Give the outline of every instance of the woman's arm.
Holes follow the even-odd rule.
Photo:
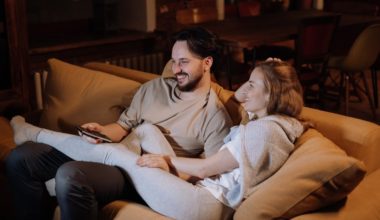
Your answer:
[[[223,149],[212,156],[204,159],[193,158],[173,157],[158,155],[148,154],[144,155],[137,160],[137,164],[140,166],[160,168],[173,173],[177,173],[179,175],[183,173],[202,179],[207,177],[226,172],[238,167],[239,165],[238,163],[228,149]]]

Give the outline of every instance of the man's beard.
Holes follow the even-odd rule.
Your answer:
[[[201,80],[202,79],[202,75],[201,75],[196,78],[192,80],[189,80],[189,82],[184,85],[178,85],[179,90],[185,92],[193,91],[199,83]],[[187,75],[185,76],[189,79],[189,74],[185,72],[180,72],[182,73],[178,73],[175,75]]]

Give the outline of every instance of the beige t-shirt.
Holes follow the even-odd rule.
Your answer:
[[[212,89],[207,95],[201,96],[194,100],[188,101],[181,100],[179,97],[180,92],[177,87],[177,81],[173,78],[163,78],[161,77],[150,81],[141,86],[135,95],[129,108],[121,114],[118,123],[124,128],[128,130],[137,126],[145,122],[153,124],[159,127],[173,148],[177,156],[197,157],[204,152],[206,157],[216,153],[223,144],[223,138],[227,135],[232,124],[232,122],[226,110]]]

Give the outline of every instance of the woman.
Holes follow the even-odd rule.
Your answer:
[[[175,156],[165,138],[155,126],[147,124],[137,128],[135,132],[144,151],[157,154],[145,154],[141,156],[127,149],[123,144],[103,144],[93,145],[81,140],[78,136],[69,135],[45,130],[26,123],[22,117],[16,117],[12,119],[11,124],[15,132],[15,141],[19,143],[30,140],[48,144],[56,148],[75,160],[83,160],[103,163],[120,167],[126,171],[132,180],[139,179],[140,184],[134,186],[140,195],[151,208],[160,213],[176,219],[219,219],[228,218],[244,199],[249,196],[255,186],[275,173],[287,159],[294,148],[294,142],[303,132],[304,128],[301,122],[297,119],[303,106],[301,87],[294,69],[287,63],[272,59],[257,66],[252,72],[249,80],[236,91],[235,97],[254,118],[246,124],[232,128],[219,152],[212,156],[205,159],[198,159],[180,158]],[[190,180],[197,176],[198,180],[194,185],[182,179]]]

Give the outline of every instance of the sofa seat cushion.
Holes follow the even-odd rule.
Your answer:
[[[102,72],[92,70],[63,62],[56,59],[49,59],[50,72],[49,72],[46,83],[44,107],[41,119],[40,125],[45,128],[71,133],[75,132],[75,127],[84,123],[91,122],[97,122],[101,124],[105,124],[117,121],[120,114],[125,107],[129,106],[134,94],[141,84],[137,82]]]
[[[108,220],[112,219],[115,220],[122,220],[126,219],[131,220],[152,220],[150,219],[159,220],[169,220],[171,219],[158,213],[146,206],[141,204],[124,200],[117,200],[110,203],[103,207],[99,213],[98,220]],[[60,208],[58,205],[54,213],[53,220],[60,220]]]
[[[236,219],[269,219],[282,218],[287,219],[307,212],[311,212],[342,200],[355,188],[364,177],[365,173],[365,168],[363,163],[354,158],[347,156],[345,152],[314,129],[309,129],[297,140],[296,149],[279,171],[265,181],[258,185],[251,195],[247,198],[237,210],[235,215]]]
[[[118,200],[108,204],[104,207],[102,209],[100,218],[103,219],[110,219],[121,220],[125,219],[134,220],[140,220],[144,219],[148,220],[152,219],[159,220],[167,220],[171,219],[158,213],[146,206],[138,203],[127,201],[122,200]]]

